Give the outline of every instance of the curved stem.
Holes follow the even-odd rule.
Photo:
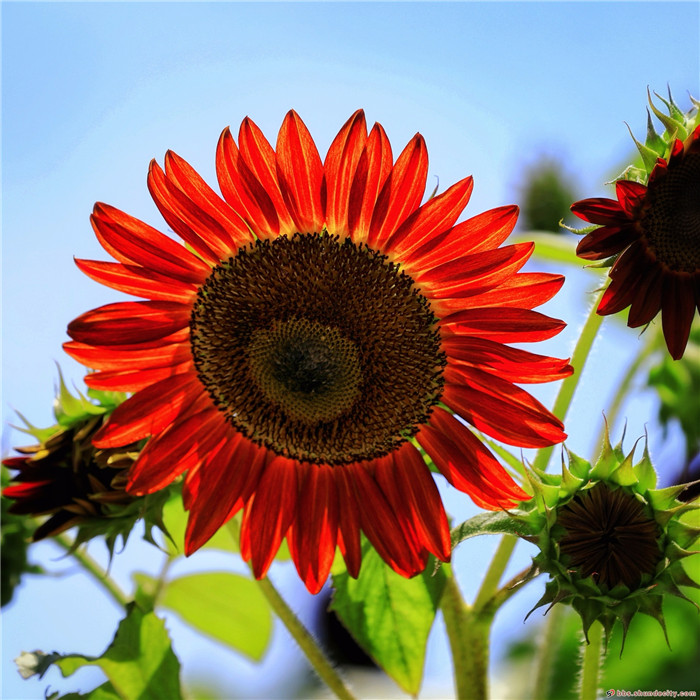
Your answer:
[[[61,534],[53,536],[53,540],[79,563],[112,598],[119,605],[124,607],[130,602],[130,598],[125,594],[103,568],[85,551],[75,547],[75,543],[71,542],[68,538]]]
[[[475,599],[473,607],[476,612],[480,611],[486,606],[487,602],[491,601],[497,591],[502,576],[517,542],[518,538],[513,535],[503,535],[492,560],[486,573],[483,581]]]
[[[312,667],[321,679],[337,697],[343,700],[354,700],[354,696],[349,690],[342,679],[316,641],[279,593],[268,577],[255,580],[273,610],[297,643]],[[239,539],[240,525],[238,518],[233,518],[227,523],[227,527],[237,543]]]
[[[585,365],[600,327],[604,318],[596,313],[597,308],[602,297],[603,290],[596,297],[590,311],[577,342],[570,362],[574,368],[574,373],[563,380],[553,406],[552,413],[561,420],[565,419],[578,384],[582,376]],[[545,471],[551,455],[552,447],[539,449],[532,466],[537,470]]]
[[[172,556],[168,555],[165,560],[162,566],[158,576],[155,590],[153,594],[153,606],[157,605],[163,593],[166,583],[167,575],[171,566],[172,566],[174,559]]]
[[[525,585],[535,578],[535,576],[529,577],[526,575],[531,571],[531,567],[527,567],[513,577],[497,590],[494,594],[484,605],[483,609],[495,612],[499,608],[511,597]]]
[[[600,681],[600,674],[603,657],[602,651],[603,627],[601,623],[597,620],[593,622],[588,631],[589,643],[583,642],[584,648],[580,692],[579,696],[580,700],[597,700]]]
[[[353,700],[353,696],[314,639],[295,614],[289,607],[268,578],[257,580],[258,585],[273,609],[302,650],[313,668],[319,676],[328,686],[337,697],[346,700]]]
[[[628,368],[618,386],[606,415],[608,429],[612,432],[618,414],[632,382],[644,361],[655,351],[655,342],[648,342],[643,344],[641,349],[634,361]],[[599,453],[604,441],[605,435],[605,426],[604,422],[595,443],[596,449],[595,454]]]

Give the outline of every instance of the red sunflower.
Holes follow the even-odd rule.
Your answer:
[[[183,245],[114,207],[97,203],[91,220],[99,241],[118,262],[76,261],[81,270],[101,283],[149,300],[114,303],[85,313],[70,324],[66,352],[95,371],[86,380],[91,387],[133,392],[95,437],[96,447],[118,446],[150,438],[130,473],[127,489],[136,495],[157,491],[186,472],[183,489],[189,517],[185,544],[188,555],[203,545],[229,518],[242,509],[241,550],[257,577],[264,577],[285,536],[300,576],[312,593],[325,583],[338,545],[352,577],[359,573],[361,530],[392,569],[408,577],[424,569],[430,551],[445,562],[450,556],[450,532],[439,494],[418,446],[422,448],[450,483],[487,509],[509,508],[528,497],[464,422],[509,445],[539,448],[564,440],[563,424],[515,383],[548,382],[572,373],[567,362],[509,347],[503,343],[541,340],[557,334],[565,324],[531,310],[551,298],[564,282],[560,275],[518,272],[533,251],[533,243],[498,247],[515,226],[517,207],[503,207],[455,224],[473,190],[470,176],[421,206],[426,184],[427,153],[423,138],[417,134],[394,162],[389,141],[378,123],[367,133],[363,111],[356,112],[340,130],[323,162],[305,125],[293,110],[282,124],[274,150],[250,118],[242,122],[237,145],[228,129],[222,133],[215,158],[222,200],[180,156],[167,152],[164,169],[152,161],[147,184],[158,208]]]
[[[609,272],[611,281],[598,307],[599,315],[615,314],[629,306],[628,326],[633,328],[648,324],[661,310],[663,333],[670,353],[675,360],[683,356],[696,310],[700,308],[700,125],[683,142],[676,138],[668,160],[659,157],[646,186],[633,181],[621,180],[616,183],[617,199],[593,198],[576,202],[570,209],[582,219],[601,226],[584,237],[578,245],[577,256],[587,260],[599,260],[620,254]]]

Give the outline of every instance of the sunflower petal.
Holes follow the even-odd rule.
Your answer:
[[[472,367],[461,365],[447,366],[445,373],[446,384],[442,399],[444,403],[481,431],[494,438],[514,446],[540,448],[561,442],[566,438],[561,421],[554,416],[538,401],[527,392],[499,377]]]
[[[297,114],[292,109],[286,116],[278,135],[276,154],[277,158],[277,172],[282,196],[296,226],[296,230],[301,233],[311,233],[321,231],[324,221],[323,208],[321,198],[321,188],[323,176],[323,166],[314,142],[306,126]]]
[[[260,186],[255,191],[258,198],[263,199],[263,192],[269,199],[279,222],[278,227],[274,230],[280,235],[289,235],[295,231],[294,223],[284,202],[278,179],[276,157],[273,149],[256,124],[251,119],[247,118],[243,120],[239,132],[239,143],[241,156]]]
[[[197,295],[197,287],[146,268],[116,263],[86,260],[75,258],[75,263],[81,271],[94,280],[107,286],[132,295],[154,300],[185,302],[192,300]]]
[[[417,134],[405,148],[400,155],[388,176],[376,201],[370,225],[367,245],[374,248],[383,249],[387,240],[403,221],[419,206],[425,191],[428,163],[427,149],[421,135]]]
[[[331,233],[344,236],[350,233],[348,220],[351,188],[356,170],[367,140],[366,122],[363,110],[357,110],[342,128],[329,148],[324,164],[324,186],[323,191],[325,202],[324,208],[327,228]]]
[[[217,146],[216,159],[217,178],[224,198],[247,224],[252,233],[260,239],[264,239],[281,231],[279,217],[270,195],[261,184],[243,159],[228,128],[222,132]]]
[[[441,340],[443,348],[447,354],[448,359],[473,366],[494,374],[509,382],[520,383],[538,383],[562,379],[572,374],[573,369],[567,360],[540,355],[504,345],[485,338],[455,335],[448,335]]]
[[[294,518],[297,504],[299,487],[298,478],[299,467],[295,461],[279,456],[271,460],[265,469],[258,484],[249,514],[248,529],[250,540],[250,557],[254,575],[258,579],[264,577],[278,550]]]
[[[353,242],[367,242],[373,213],[377,199],[392,169],[393,157],[389,141],[381,125],[375,124],[371,130],[360,158],[351,184],[348,217],[348,223]]]
[[[417,250],[437,235],[451,228],[468,203],[473,189],[473,177],[467,177],[453,185],[443,193],[431,199],[410,215],[388,239],[384,245],[384,249],[400,259],[409,266],[415,259]]]
[[[338,493],[338,545],[344,558],[349,575],[354,578],[358,577],[361,565],[360,516],[353,485],[350,478],[348,470],[339,468],[336,472],[337,478],[336,485]]]
[[[204,461],[215,446],[225,439],[226,425],[217,409],[208,407],[197,412],[182,415],[171,425],[148,441],[130,471],[126,490],[135,495],[143,495],[157,491],[165,487],[185,471]]]
[[[95,345],[118,345],[157,340],[172,334],[189,325],[190,305],[168,301],[130,301],[109,304],[87,312],[78,317],[68,325],[67,331],[72,340]]]
[[[361,463],[344,466],[348,470],[355,492],[355,496],[359,511],[361,527],[372,544],[380,555],[392,568],[403,576],[410,577],[422,570],[426,564],[422,560],[415,543],[409,541],[399,526],[396,516],[376,482]]]
[[[621,225],[628,221],[624,211],[617,200],[606,198],[590,198],[574,203],[571,207],[571,211],[578,217],[590,223],[604,225]]]
[[[216,224],[210,217],[205,216],[200,226],[197,222],[197,214],[203,214],[184,194],[181,190],[168,180],[164,172],[154,159],[150,164],[147,180],[148,189],[161,214],[170,227],[203,259],[213,265],[217,264],[230,253],[230,247],[226,247],[221,237],[221,232],[216,230]]]
[[[297,517],[291,529],[292,533],[291,539],[293,543],[291,549],[297,570],[310,593],[315,594],[319,592],[328,577],[335,553],[338,529],[338,496],[332,467],[325,465],[311,465],[307,470],[301,489],[297,509],[304,517]]]
[[[692,276],[688,275],[683,277],[668,274],[664,282],[664,293],[662,305],[662,326],[665,340],[670,353],[674,360],[678,360],[683,356],[687,343],[692,323],[695,313],[695,299]]]
[[[447,316],[441,321],[441,325],[450,328],[452,332],[467,335],[473,335],[504,343],[517,342],[527,342],[544,340],[557,334],[567,325],[562,321],[551,318],[540,313],[528,309],[512,308],[503,308],[496,314],[489,308],[474,308],[456,312]]]
[[[236,250],[239,246],[252,241],[252,237],[248,228],[236,213],[201,177],[188,163],[174,152],[169,150],[165,156],[165,176],[182,191],[195,207],[189,207],[195,215],[198,210],[203,214],[215,234],[220,240],[223,245],[221,252]]]
[[[210,272],[210,267],[180,244],[139,220],[111,206],[97,202],[90,220],[98,240],[107,252],[120,262],[145,267],[186,283],[199,284],[204,281]]]
[[[388,473],[396,487],[402,508],[424,547],[442,561],[449,561],[451,553],[450,529],[437,486],[422,457],[411,443],[407,442],[393,455],[393,469]]]
[[[195,373],[191,372],[172,376],[138,392],[117,407],[111,415],[109,420],[97,433],[93,439],[93,444],[99,448],[116,447],[129,444],[151,435],[156,435],[176,420],[178,416],[191,407],[198,397],[204,393]]]
[[[529,495],[519,488],[491,453],[471,432],[468,428],[440,408],[435,408],[429,424],[423,426],[415,437],[447,480],[457,488],[466,493],[481,507],[493,510],[504,508],[512,508],[517,502],[529,499]]]
[[[223,525],[238,512],[257,485],[264,463],[265,453],[240,434],[229,428],[230,435],[221,450],[208,460],[199,471],[200,481],[196,496],[191,505],[185,538],[185,553],[189,556],[207,542],[216,532]]]

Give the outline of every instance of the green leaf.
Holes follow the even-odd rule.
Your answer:
[[[52,663],[58,667],[65,678],[85,666],[98,666],[103,670],[109,682],[94,690],[88,697],[92,700],[112,700],[117,697],[123,700],[176,700],[181,697],[179,674],[180,665],[171,647],[170,640],[163,621],[151,613],[143,613],[136,605],[130,604],[125,620],[121,621],[112,642],[101,657],[93,657],[76,654],[63,655],[59,654],[25,653],[18,660],[19,672],[26,678],[38,673],[41,678]]]
[[[102,685],[85,694],[77,692],[67,694],[59,697],[58,693],[48,697],[48,700],[120,700],[120,697],[113,687],[111,683],[107,682]]]
[[[213,572],[185,576],[171,580],[164,589],[158,604],[173,611],[185,622],[199,632],[236,650],[256,661],[261,660],[270,642],[272,627],[272,616],[270,607],[255,581],[237,574]]]
[[[523,524],[517,520],[515,516],[527,514],[516,511],[507,512],[501,511],[489,511],[477,515],[469,519],[452,529],[451,533],[452,547],[469,538],[486,534],[512,534],[517,535],[522,534]]]
[[[358,643],[386,672],[406,692],[416,696],[421,685],[427,640],[437,611],[446,580],[446,574],[442,567],[431,576],[434,567],[429,564],[425,571],[411,579],[405,579],[390,568],[369,544],[365,542],[359,579],[353,579],[346,573],[333,576],[335,588],[331,607]]]

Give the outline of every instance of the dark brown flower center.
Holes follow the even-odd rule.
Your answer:
[[[693,273],[700,270],[700,149],[694,149],[687,153],[649,187],[641,213],[641,225],[648,245],[658,261],[666,265],[673,271]]]
[[[657,526],[654,520],[647,515],[641,502],[621,488],[613,490],[603,482],[581,492],[560,511],[557,522],[568,531],[559,541],[561,553],[567,557],[566,563],[571,569],[578,570],[582,577],[593,576],[598,583],[605,584],[611,589],[621,583],[631,589],[638,587],[643,574],[652,574],[662,555],[657,542]]]
[[[226,419],[250,439],[283,455],[306,461],[342,464],[384,456],[418,431],[442,393],[445,358],[429,303],[416,289],[411,278],[375,251],[324,233],[257,241],[214,269],[200,291],[191,320],[192,349],[199,378]]]

